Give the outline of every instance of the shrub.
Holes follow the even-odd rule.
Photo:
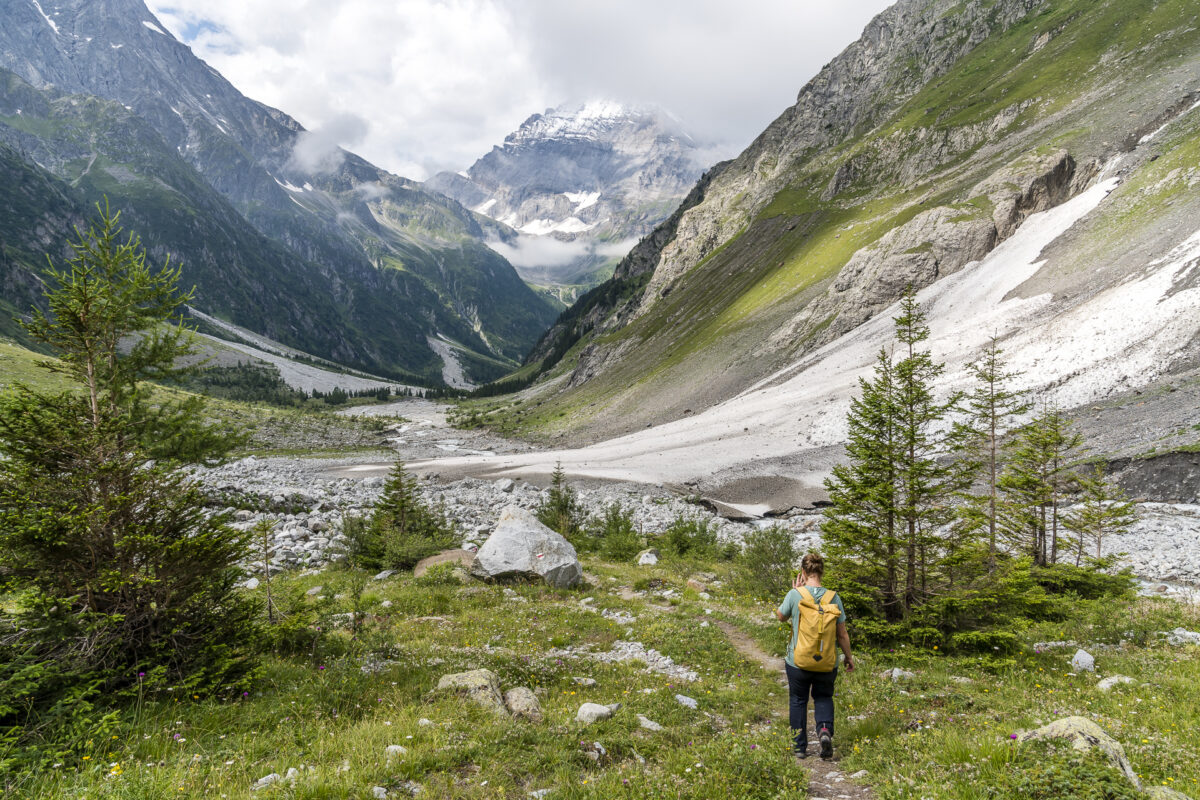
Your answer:
[[[582,513],[578,503],[574,489],[566,482],[565,475],[560,462],[555,468],[547,497],[541,503],[535,513],[539,521],[566,538],[578,547],[583,544],[580,540]]]
[[[402,463],[396,462],[370,519],[348,518],[343,525],[348,542],[348,554],[352,565],[366,569],[409,569],[422,559],[452,547],[456,539],[455,530],[440,509],[430,508],[420,497],[416,478],[406,471]]]
[[[1057,800],[1070,797],[1074,800],[1136,800],[1144,796],[1115,768],[1094,750],[1082,754],[1060,743],[1033,743],[1022,746],[1001,781],[1000,785],[987,787],[983,796],[990,798],[1005,798],[1018,797],[1028,800]]]
[[[738,579],[744,591],[758,598],[776,598],[783,595],[791,585],[798,555],[791,532],[777,525],[766,528],[756,529],[746,535],[742,552],[738,561]]]
[[[717,548],[717,524],[716,520],[708,521],[701,518],[681,515],[674,519],[670,526],[661,534],[660,541],[664,550],[677,556],[688,556],[700,558],[710,558],[715,555]]]
[[[618,503],[614,502],[607,507],[602,516],[593,521],[591,528],[592,536],[602,556],[613,561],[627,561],[633,559],[642,548],[642,541],[635,528],[631,514]]]
[[[1064,563],[1060,563],[1033,568],[1032,574],[1037,583],[1051,593],[1058,595],[1070,595],[1083,599],[1099,599],[1103,598],[1130,599],[1134,596],[1135,578],[1129,567],[1114,574],[1110,572],[1114,564],[1112,559],[1093,560],[1086,568]]]

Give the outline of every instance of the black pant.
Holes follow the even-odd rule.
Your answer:
[[[810,691],[814,704],[814,720],[817,733],[824,727],[833,735],[834,725],[834,704],[833,699],[837,670],[836,666],[831,672],[815,672],[797,668],[785,663],[785,667],[789,686],[789,716],[790,726],[793,732],[795,749],[799,752],[807,750],[807,710]]]

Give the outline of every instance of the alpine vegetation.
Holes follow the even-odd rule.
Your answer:
[[[831,501],[821,528],[846,600],[857,610],[857,628],[880,642],[909,641],[958,649],[1013,649],[1018,641],[1012,630],[1024,620],[1053,618],[1065,612],[1054,596],[1066,592],[1088,596],[1128,594],[1132,577],[1128,570],[1109,575],[1111,563],[1097,555],[1084,563],[1084,543],[1130,526],[1133,517],[1098,467],[1086,473],[1079,472],[1082,440],[1059,409],[1046,405],[1022,424],[1031,404],[1010,388],[1011,378],[995,341],[971,370],[977,383],[970,392],[937,396],[933,384],[944,368],[921,345],[930,335],[925,315],[911,290],[903,296],[895,322],[896,347],[879,351],[873,377],[862,379],[848,417],[847,463],[836,465],[826,485]],[[1064,505],[1083,488],[1088,499],[1076,511],[1063,515]]]
[[[0,640],[0,724],[9,759],[45,763],[103,733],[113,719],[99,713],[116,700],[166,691],[230,694],[254,669],[255,622],[249,601],[235,588],[248,547],[247,535],[228,526],[226,516],[206,512],[201,489],[185,482],[180,466],[220,458],[236,441],[208,420],[200,397],[177,398],[153,391],[147,381],[176,377],[176,361],[190,352],[190,336],[180,325],[180,312],[190,295],[178,290],[179,267],[152,269],[137,237],[122,235],[118,215],[102,207],[97,222],[72,243],[73,257],[65,266],[47,271],[47,313],[36,312],[26,330],[58,357],[40,365],[69,379],[71,389],[52,393],[17,384],[0,396],[0,586],[10,599]]]

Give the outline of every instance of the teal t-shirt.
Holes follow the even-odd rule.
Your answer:
[[[793,656],[798,634],[798,607],[801,601],[801,595],[799,591],[793,588],[787,594],[778,610],[779,614],[791,621],[792,632],[787,650],[785,654],[785,662],[790,666],[795,667]],[[811,591],[815,600],[819,603],[826,592],[825,587],[805,587],[806,590]],[[841,612],[839,618],[840,622],[845,623],[846,617],[841,597],[835,593],[834,602]]]

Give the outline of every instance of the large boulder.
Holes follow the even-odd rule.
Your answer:
[[[1084,717],[1073,716],[1056,720],[1033,731],[1029,731],[1020,735],[1019,741],[1046,740],[1056,739],[1069,741],[1074,749],[1082,751],[1097,749],[1137,788],[1141,788],[1140,782],[1127,757],[1122,745],[1110,736],[1093,721]]]
[[[448,674],[441,677],[436,690],[436,694],[455,694],[464,696],[482,706],[503,715],[508,715],[508,710],[501,692],[498,677],[490,670],[479,669],[461,673]]]
[[[489,538],[476,554],[472,567],[472,574],[487,580],[541,579],[554,588],[571,588],[582,581],[582,569],[575,550],[567,540],[544,525],[530,512],[515,506],[508,506],[502,512],[496,528]]]

